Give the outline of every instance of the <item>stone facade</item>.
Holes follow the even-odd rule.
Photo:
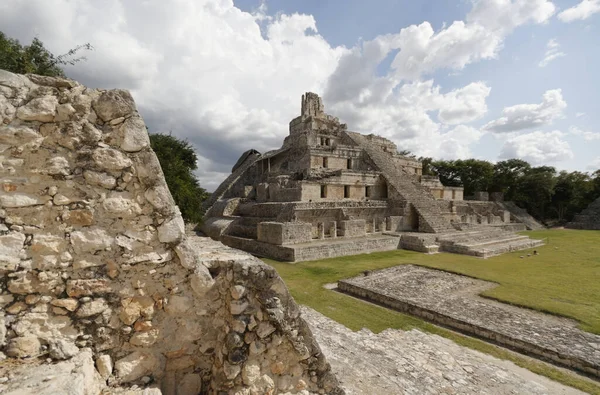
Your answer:
[[[167,188],[160,165],[150,146],[146,129],[129,92],[121,90],[92,90],[70,80],[30,75],[16,75],[0,70],[0,308],[0,356],[17,359],[42,357],[37,362],[64,360],[87,353],[81,360],[95,359],[96,371],[83,376],[98,379],[98,388],[126,385],[151,386],[165,394],[221,393],[225,394],[318,393],[342,393],[296,305],[275,270],[247,254],[224,251],[223,245],[213,246],[185,237],[183,220]],[[83,393],[98,393],[87,389]]]
[[[567,224],[566,228],[579,229],[596,230],[600,230],[600,197],[593,202],[585,209],[579,214],[574,217],[573,221]]]
[[[339,119],[325,113],[321,98],[313,93],[306,93],[301,100],[301,115],[290,122],[289,133],[280,149],[261,154],[254,150],[245,152],[232,169],[232,174],[220,185],[207,202],[207,211],[202,229],[206,234],[231,246],[273,258],[295,261],[389,249],[392,241],[381,242],[380,235],[396,236],[396,247],[399,243],[400,232],[418,232],[445,234],[460,231],[463,224],[495,225],[510,224],[512,220],[510,213],[491,201],[483,216],[481,206],[463,202],[463,187],[445,187],[437,177],[423,176],[421,163],[414,158],[400,155],[394,143],[382,137],[351,132]],[[357,251],[357,237],[362,249]]]

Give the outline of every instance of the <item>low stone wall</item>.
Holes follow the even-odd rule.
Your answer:
[[[250,256],[227,256],[216,250],[211,259],[202,261],[184,234],[184,222],[167,188],[159,162],[149,146],[147,131],[129,92],[120,90],[105,91],[88,89],[74,81],[33,75],[23,76],[0,71],[0,154],[2,181],[0,198],[0,350],[11,358],[35,358],[68,359],[78,354],[80,348],[91,347],[98,372],[109,386],[131,384],[159,386],[165,394],[225,393],[236,394],[282,392],[296,393],[319,392],[342,393],[287,290],[275,270]]]
[[[399,241],[399,237],[387,236],[379,236],[375,235],[362,238],[350,239],[326,240],[321,243],[314,243],[304,246],[292,246],[294,250],[294,261],[308,261],[336,257],[363,254],[382,251],[398,250]]]
[[[523,353],[537,357],[567,368],[574,369],[600,379],[600,366],[587,360],[563,353],[553,349],[552,345],[546,348],[487,327],[462,320],[438,310],[421,306],[388,293],[362,286],[350,280],[338,280],[338,289],[353,296],[361,298],[429,321],[471,335],[484,339]]]
[[[282,246],[263,242],[252,239],[245,238],[228,235],[224,235],[219,239],[222,243],[228,246],[246,251],[254,255],[262,257],[266,257],[281,261],[294,262],[294,252],[293,248],[286,246]]]

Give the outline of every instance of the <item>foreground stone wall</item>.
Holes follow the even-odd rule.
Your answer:
[[[215,251],[210,260],[200,259],[198,251],[185,236],[183,220],[167,188],[159,163],[149,146],[147,131],[129,92],[120,90],[91,90],[73,81],[32,75],[22,76],[0,70],[0,303],[0,350],[10,358],[35,358],[68,359],[79,354],[79,348],[91,348],[99,376],[111,387],[124,384],[155,385],[166,394],[228,393],[233,394],[305,393],[342,393],[282,281],[273,269],[249,256],[227,255]]]

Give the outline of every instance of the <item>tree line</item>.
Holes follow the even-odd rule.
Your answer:
[[[423,175],[437,175],[445,186],[463,186],[465,197],[473,196],[477,191],[490,192],[503,192],[505,200],[512,201],[526,210],[538,220],[551,224],[560,224],[568,222],[594,200],[600,196],[600,170],[590,173],[575,171],[560,171],[550,166],[532,166],[526,161],[519,159],[510,159],[493,163],[483,160],[472,159],[462,160],[437,160],[427,157],[419,158],[423,165]]]

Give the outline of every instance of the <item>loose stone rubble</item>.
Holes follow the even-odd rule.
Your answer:
[[[31,75],[23,76],[0,70],[0,320],[1,367],[12,366],[19,360],[42,362],[36,371],[52,371],[44,362],[66,361],[51,366],[85,366],[68,391],[65,375],[50,373],[52,383],[29,386],[29,378],[0,382],[0,391],[19,391],[20,386],[40,395],[43,386],[54,384],[57,393],[88,394],[93,387],[76,383],[92,381],[111,390],[134,385],[141,390],[169,394],[225,393],[238,395],[280,393],[299,394],[318,393],[342,394],[336,381],[291,296],[275,270],[250,256],[216,254],[201,260],[184,233],[183,219],[169,194],[158,160],[150,148],[148,134],[129,92],[121,90],[91,90],[71,80]],[[92,357],[97,368],[88,372]]]
[[[447,272],[410,265],[403,265],[371,272],[367,275],[339,281],[337,286],[342,291],[464,332],[478,336],[565,367],[580,371],[600,379],[600,336],[579,329],[575,321],[487,299],[479,296],[481,292],[496,286],[496,284]]]
[[[261,154],[253,149],[246,151],[233,167],[231,175],[216,189],[206,204],[208,208],[202,228],[206,234],[230,246],[275,259],[294,262],[401,248],[430,253],[442,251],[486,257],[541,245],[541,241],[518,235],[513,232],[542,226],[513,204],[495,196],[491,202],[487,193],[478,194],[479,201],[463,200],[463,187],[445,187],[437,177],[422,175],[422,163],[413,157],[401,155],[394,143],[382,137],[351,132],[336,118],[325,113],[321,97],[311,92],[302,96],[301,115],[290,122],[289,133],[280,149]]]
[[[593,202],[585,209],[579,214],[575,215],[574,220],[566,225],[567,228],[578,229],[596,230],[600,230],[600,197]]]
[[[532,395],[553,394],[574,395],[583,393],[575,389],[559,384],[513,364],[458,345],[447,339],[415,330],[405,331],[388,329],[376,335],[366,329],[354,332],[311,309],[302,306],[302,314],[309,324],[324,353],[331,364],[347,394],[358,395],[423,394],[523,394]]]

